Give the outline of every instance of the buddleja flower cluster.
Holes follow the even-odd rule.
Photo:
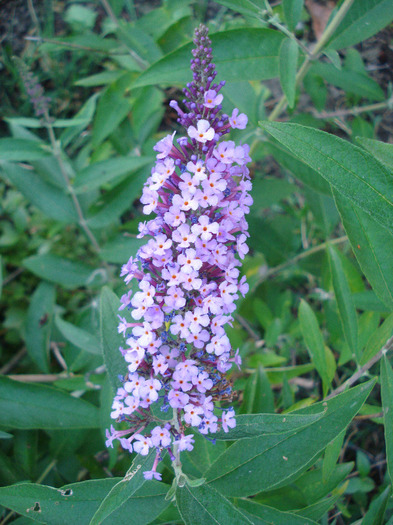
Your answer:
[[[111,418],[127,422],[129,429],[107,431],[107,445],[112,446],[113,439],[119,439],[123,448],[146,456],[153,446],[158,452],[152,470],[144,473],[146,479],[162,479],[156,468],[166,448],[173,461],[179,452],[193,449],[194,435],[186,429],[190,427],[204,435],[213,434],[221,428],[225,431],[235,426],[234,409],[221,407],[232,400],[232,390],[225,374],[235,362],[239,366],[241,361],[238,351],[234,353],[224,327],[232,322],[236,299],[249,290],[244,276],[240,278],[239,266],[248,250],[246,242],[248,235],[245,217],[251,205],[249,171],[246,165],[250,160],[248,145],[237,145],[231,140],[221,140],[232,128],[245,129],[248,117],[235,108],[231,116],[222,113],[220,90],[226,82],[214,83],[216,74],[206,27],[201,26],[196,30],[191,65],[194,80],[185,88],[184,112],[174,100],[169,105],[177,111],[179,124],[185,128],[186,135],[175,140],[176,132],[159,141],[154,148],[157,153],[157,161],[144,187],[141,199],[144,215],[155,214],[155,218],[139,225],[139,238],[148,238],[145,245],[123,266],[121,274],[127,284],[136,278],[140,289],[134,294],[130,291],[121,298],[120,310],[129,311],[133,321],[121,316],[118,329],[126,338],[126,347],[120,348],[128,367],[128,373],[113,402]],[[173,419],[167,423],[151,413],[152,405],[158,403],[162,412],[173,410]]]

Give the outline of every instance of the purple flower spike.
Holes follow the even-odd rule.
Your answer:
[[[169,104],[179,115],[178,122],[186,132],[174,142],[174,133],[159,141],[153,149],[157,152],[157,161],[144,187],[141,199],[144,215],[156,214],[152,219],[140,225],[138,238],[147,238],[145,245],[122,268],[121,274],[127,285],[135,278],[138,282],[138,292],[124,294],[121,301],[118,331],[126,338],[126,347],[121,349],[128,372],[113,402],[111,417],[129,425],[129,430],[107,432],[107,446],[112,446],[113,439],[119,439],[124,449],[146,456],[155,448],[156,456],[152,469],[143,473],[146,479],[162,479],[156,468],[166,449],[169,453],[177,476],[181,473],[180,452],[193,450],[194,439],[188,428],[207,436],[222,429],[227,432],[236,425],[234,410],[230,407],[220,414],[216,407],[232,401],[232,389],[225,375],[233,365],[240,367],[241,361],[238,350],[234,352],[225,331],[225,324],[231,325],[236,300],[249,289],[245,278],[240,275],[241,260],[248,252],[248,227],[245,217],[252,203],[249,171],[246,165],[250,160],[248,145],[239,145],[221,138],[233,128],[244,129],[248,118],[235,109],[230,117],[221,113],[222,94],[218,93],[225,83],[213,84],[216,74],[206,27],[196,29],[191,67],[193,78],[184,91],[184,111],[175,100]],[[160,410],[151,410],[153,403],[160,403],[161,413],[172,410],[173,418],[165,424],[158,416]]]

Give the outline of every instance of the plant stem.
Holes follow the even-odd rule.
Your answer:
[[[331,240],[326,241],[299,254],[279,265],[275,267],[271,268],[264,273],[253,286],[253,291],[260,284],[273,275],[279,272],[303,259],[320,251],[325,249],[328,246],[337,244],[348,241],[348,236],[343,236],[338,238]]]
[[[317,43],[312,53],[308,54],[305,59],[296,76],[295,83],[296,87],[299,86],[308,70],[311,65],[312,61],[316,60],[320,55],[324,47],[332,36],[355,0],[344,0],[344,1],[337,13],[331,22],[326,28],[320,39]],[[267,120],[271,121],[276,120],[279,115],[285,110],[288,104],[285,95],[283,95],[278,103],[269,116]]]
[[[365,364],[361,367],[348,379],[341,385],[336,389],[329,394],[325,399],[325,401],[341,393],[356,382],[376,363],[381,359],[384,354],[385,354],[393,348],[393,336],[388,339],[384,346],[380,350],[380,351]]]
[[[57,463],[57,459],[55,459],[51,461],[36,481],[37,485],[38,484],[42,483],[51,470],[55,467]]]
[[[66,184],[68,192],[71,196],[79,221],[79,224],[87,236],[95,250],[98,254],[100,252],[100,248],[94,235],[88,226],[78,199],[71,183],[64,165],[60,149],[54,133],[54,130],[50,120],[48,110],[45,110],[44,116],[45,118],[45,126],[47,129],[54,156],[58,162],[60,170]]]
[[[67,376],[63,374],[10,374],[6,376],[12,380],[21,382],[26,383],[49,383],[54,382],[61,379],[65,379],[68,377],[76,377],[72,375],[71,376]]]
[[[175,443],[173,446],[173,453],[175,458],[172,462],[172,466],[173,466],[177,481],[179,486],[185,486],[181,478],[184,478],[184,474],[182,472],[180,457],[179,445]],[[178,433],[180,434],[180,428],[178,418],[178,410],[175,408],[173,408],[173,425]]]
[[[389,101],[385,101],[383,102],[377,103],[369,105],[356,107],[350,109],[333,111],[331,112],[316,112],[318,111],[313,112],[313,116],[317,118],[324,119],[354,115],[356,115],[365,112],[373,111],[377,111],[385,109],[389,107]]]
[[[4,365],[0,370],[0,375],[3,375],[8,373],[27,353],[27,351],[25,347],[20,350],[6,363]]]
[[[110,56],[124,55],[124,52],[112,52],[96,49],[90,47],[77,44],[49,38],[45,38],[40,36],[24,36],[24,40],[42,43],[48,43],[68,47],[74,49],[92,52],[103,55]]]

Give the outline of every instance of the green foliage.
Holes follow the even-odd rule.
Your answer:
[[[378,112],[391,108],[390,88],[358,44],[384,29],[393,19],[392,0],[344,1],[338,4],[320,41],[312,45],[311,16],[303,0],[245,0],[134,2],[120,0],[98,3],[81,1],[62,4],[55,0],[36,13],[26,34],[39,37],[24,41],[22,54],[6,35],[0,62],[5,73],[0,100],[3,118],[0,134],[0,281],[2,328],[0,332],[0,521],[17,523],[78,524],[285,524],[336,523],[376,525],[393,522],[391,492],[393,465],[392,419],[393,251],[393,146]],[[189,65],[193,29],[202,21],[209,25],[218,82],[225,79],[223,111],[236,107],[249,116],[245,139],[250,145],[253,205],[250,216],[250,251],[243,263],[250,291],[239,303],[228,335],[243,359],[241,369],[229,373],[235,392],[236,428],[217,432],[215,444],[195,432],[195,450],[183,453],[183,474],[174,476],[167,453],[159,467],[163,482],[145,481],[143,471],[152,469],[155,454],[131,456],[120,447],[107,450],[105,443],[113,396],[127,370],[119,350],[124,338],[118,333],[119,297],[126,292],[118,272],[139,247],[138,223],[144,219],[138,198],[155,159],[153,143],[179,128],[167,100],[183,100],[179,89],[192,79]],[[35,74],[49,100],[46,109],[38,115],[23,86],[23,66]],[[29,1],[30,15],[39,6]],[[156,417],[166,420],[159,406]]]

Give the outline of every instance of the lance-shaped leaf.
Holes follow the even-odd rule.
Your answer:
[[[317,319],[313,311],[306,301],[301,300],[298,314],[301,331],[306,344],[307,349],[316,369],[322,380],[326,390],[328,387],[331,380],[328,373],[328,366],[326,356],[325,347],[322,334],[319,327]]]
[[[361,357],[360,364],[363,365],[368,361],[374,357],[390,338],[393,334],[393,313],[388,316],[377,330],[373,332],[367,343],[366,347]]]
[[[306,410],[310,413],[315,413],[325,408],[326,412],[319,420],[297,431],[278,435],[268,435],[240,441],[228,448],[205,474],[206,480],[219,491],[228,496],[247,496],[286,485],[296,478],[316,461],[322,450],[340,434],[347,426],[362,406],[375,383],[374,381],[369,381],[329,400],[304,409],[302,413]]]
[[[272,142],[268,142],[264,144],[264,148],[268,154],[271,154],[278,163],[287,170],[288,170],[300,181],[311,188],[315,191],[324,195],[331,195],[331,188],[328,182],[318,173],[310,167],[281,144],[276,141]]]
[[[313,504],[298,510],[295,510],[294,513],[301,516],[315,520],[319,520],[332,508],[340,497],[340,493],[336,495],[332,496]]]
[[[87,331],[80,328],[64,320],[59,317],[56,317],[56,325],[64,337],[74,345],[79,348],[89,353],[94,354],[101,354],[100,342],[95,336]]]
[[[56,297],[56,289],[52,284],[45,282],[41,282],[33,293],[28,310],[26,325],[26,335],[25,339],[27,351],[32,359],[43,372],[49,373],[49,349],[52,315]]]
[[[392,175],[385,166],[377,161],[372,155],[349,142],[322,131],[292,123],[276,123],[264,122],[260,125],[269,133],[328,181],[337,191],[370,215],[382,225],[393,231],[393,192]]]
[[[102,502],[98,509],[91,520],[89,525],[99,525],[107,518],[113,514],[120,507],[135,495],[136,491],[141,488],[146,481],[143,474],[144,471],[150,471],[153,465],[154,459],[156,455],[156,450],[152,449],[147,456],[137,455],[128,471],[123,479],[114,486]]]
[[[215,442],[208,441],[205,436],[195,431],[194,436],[195,443],[193,451],[186,451],[181,454],[181,460],[184,467],[184,471],[188,473],[192,476],[199,479],[203,478],[203,475],[219,456],[222,453],[226,450],[226,445],[223,441]],[[216,433],[213,437],[216,438]]]
[[[0,166],[4,172],[7,179],[35,206],[47,216],[63,223],[77,222],[78,218],[71,197],[58,187],[49,183],[44,180],[34,171],[23,168],[15,164],[5,162]]]
[[[118,184],[123,180],[126,175],[131,173],[148,164],[154,162],[154,158],[148,157],[128,156],[130,157],[121,157],[109,159],[91,164],[78,173],[75,180],[76,193],[82,193],[99,187],[110,182],[113,185]]]
[[[120,481],[120,478],[112,478],[108,479],[91,480],[70,484],[58,489],[52,487],[30,483],[24,483],[0,488],[0,504],[39,523],[62,525],[73,523],[80,525],[88,525],[93,515],[109,492]],[[104,520],[101,524],[106,525],[113,523],[117,525],[129,525],[131,515],[133,525],[144,525],[154,519],[165,509],[169,502],[165,501],[165,495],[169,487],[163,483],[152,481],[140,489],[122,506],[109,518]]]
[[[379,31],[391,22],[393,18],[393,3],[389,0],[365,0],[353,2],[350,8],[337,28],[334,32],[329,43],[329,48],[340,49],[356,44],[368,38]]]
[[[323,460],[322,473],[323,482],[326,483],[329,478],[334,470],[341,451],[343,442],[345,437],[345,429],[326,447],[324,458]]]
[[[301,17],[302,10],[303,8],[304,0],[283,0],[282,5],[284,17],[289,29],[293,32]]]
[[[32,256],[24,259],[23,264],[30,271],[42,279],[62,285],[64,288],[71,289],[82,286],[86,286],[96,281],[96,277],[100,277],[99,272],[93,268],[79,262],[70,260],[56,255],[47,253],[47,254]]]
[[[280,81],[282,89],[288,102],[289,107],[292,109],[295,103],[296,85],[295,79],[296,79],[297,64],[299,51],[297,43],[293,40],[289,38],[282,41],[280,48],[279,62],[280,64],[279,69]]]
[[[120,305],[120,301],[114,292],[107,287],[103,287],[100,298],[100,324],[101,348],[109,377],[113,390],[116,391],[120,384],[118,376],[126,373],[126,369],[125,362],[119,350],[120,345],[124,342],[123,338],[118,332],[117,327],[119,323],[118,314],[118,310]]]
[[[278,510],[269,506],[263,505],[253,501],[244,499],[239,499],[238,504],[240,508],[250,519],[254,525],[289,525],[287,524],[296,525],[310,525],[317,523],[311,519],[302,517],[290,512],[286,512]]]
[[[217,4],[218,3],[245,15],[250,16],[257,16],[261,14],[261,8],[258,1],[248,0],[217,0]]]
[[[357,137],[357,142],[361,144],[364,148],[374,155],[378,160],[384,164],[393,171],[393,144],[387,143],[380,141],[363,137]]]
[[[44,143],[26,139],[10,138],[0,138],[0,161],[15,161],[19,162],[36,160],[46,156],[52,155],[49,149]]]
[[[230,430],[226,433],[222,430],[215,434],[214,438],[220,440],[232,440],[257,437],[258,436],[270,434],[283,434],[289,432],[298,430],[313,423],[318,419],[323,416],[324,412],[322,408],[319,414],[302,415],[292,414],[245,414],[236,416],[236,427]]]
[[[358,344],[358,326],[356,312],[353,302],[352,296],[346,276],[338,253],[334,247],[330,246],[328,248],[329,262],[332,276],[333,286],[345,338],[354,356],[358,362],[360,358]]]
[[[221,525],[225,524],[240,525],[252,524],[253,522],[227,499],[212,487],[205,484],[197,487],[192,487],[187,484],[182,487],[177,487],[176,492],[176,501],[178,509],[184,521],[185,525]]]
[[[249,28],[245,29],[238,29],[221,32],[211,35],[212,46],[214,50],[214,61],[220,78],[224,78],[228,81],[249,80],[264,80],[278,76],[279,54],[279,49],[284,36],[276,30],[260,28]],[[132,87],[139,87],[157,84],[171,84],[177,83],[184,84],[190,80],[189,62],[191,56],[192,44],[188,44],[178,49],[156,62],[135,81]]]
[[[362,520],[362,525],[383,525],[385,522],[384,518],[386,510],[391,494],[391,485],[385,488],[383,492],[375,497],[371,503],[369,508]]]
[[[274,399],[270,384],[262,366],[259,366],[251,376],[247,380],[243,395],[243,401],[240,412],[248,414],[265,413],[274,413]]]
[[[334,191],[334,198],[354,253],[366,277],[377,295],[385,304],[389,309],[393,310],[393,260],[390,254],[393,250],[393,235],[392,231],[382,227],[374,218],[352,203],[336,191]]]
[[[392,432],[393,424],[393,371],[386,354],[381,361],[381,387],[382,401],[384,417],[385,439],[386,446],[387,466],[389,474],[391,480],[393,480],[393,436]]]
[[[95,428],[99,428],[99,420],[98,409],[94,405],[55,388],[40,385],[28,384],[11,380],[5,377],[0,377],[0,425],[7,428],[32,429]]]

